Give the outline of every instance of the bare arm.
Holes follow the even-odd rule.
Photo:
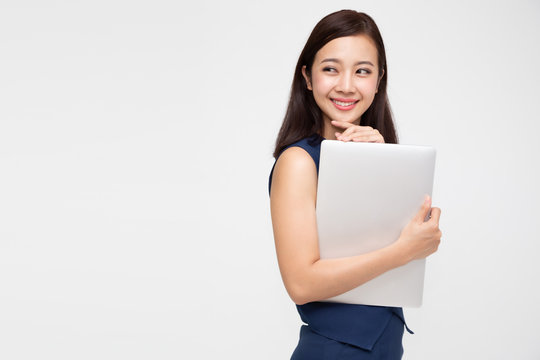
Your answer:
[[[318,243],[315,206],[316,202],[317,177],[315,164],[309,155],[301,148],[293,147],[286,150],[279,158],[274,169],[270,199],[275,242],[279,266],[286,289],[294,302],[299,304],[326,299],[346,292],[394,268],[405,264],[413,259],[425,257],[437,250],[440,239],[440,232],[438,228],[438,217],[441,211],[436,208],[432,208],[432,218],[430,226],[420,225],[430,208],[431,203],[426,203],[415,219],[404,230],[399,240],[387,247],[362,255],[332,259],[320,259]]]

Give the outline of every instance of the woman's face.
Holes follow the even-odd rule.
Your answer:
[[[337,38],[329,42],[316,53],[311,72],[311,78],[307,76],[305,65],[302,71],[308,85],[308,89],[312,90],[314,98],[323,115],[323,120],[327,123],[331,120],[344,121],[359,125],[362,114],[369,108],[377,91],[379,79],[378,59],[377,50],[373,42],[369,37],[361,35]]]

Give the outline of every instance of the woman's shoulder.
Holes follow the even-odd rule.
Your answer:
[[[315,134],[301,139],[285,147],[278,156],[270,174],[269,183],[269,192],[272,186],[273,179],[278,177],[288,183],[301,183],[306,180],[310,182],[312,177],[316,178],[318,171],[318,161],[320,149],[320,139],[322,139],[319,135]]]
[[[301,148],[310,155],[317,164],[320,151],[320,147],[321,143],[324,138],[317,134],[312,134],[312,135],[305,137],[294,142],[286,146],[280,153],[277,160],[288,150],[292,148]]]
[[[316,166],[311,157],[302,147],[292,146],[283,151],[277,159],[270,175],[269,184],[269,189],[276,187],[281,188],[284,186],[294,192],[302,192],[312,187],[311,184],[316,184],[317,172]]]
[[[315,167],[314,163],[311,156],[306,149],[300,146],[291,146],[282,151],[276,162],[274,171],[284,170],[288,173],[298,173],[311,172]]]

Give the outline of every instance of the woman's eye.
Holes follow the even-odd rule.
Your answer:
[[[323,71],[328,72],[334,72],[338,71],[334,68],[330,67],[327,67],[323,68]]]
[[[365,75],[371,74],[371,70],[367,69],[358,69],[357,72],[358,74]]]

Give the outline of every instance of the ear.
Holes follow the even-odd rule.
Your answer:
[[[307,75],[306,66],[305,64],[302,68],[302,74],[305,80],[307,85],[307,89],[312,91],[311,80],[309,76]]]
[[[382,72],[378,79],[377,84],[377,88],[375,92],[376,93],[378,93],[378,89],[380,82],[384,75],[385,73],[383,68],[382,71]]]

